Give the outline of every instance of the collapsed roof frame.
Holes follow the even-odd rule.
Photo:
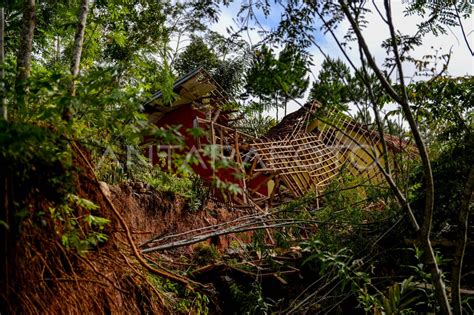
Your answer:
[[[199,127],[207,131],[208,143],[218,147],[220,158],[229,160],[241,174],[241,185],[244,193],[240,196],[229,196],[229,200],[234,200],[241,205],[256,204],[271,204],[277,196],[282,200],[287,193],[295,198],[301,197],[311,191],[321,193],[340,172],[343,166],[347,165],[352,175],[366,177],[370,180],[380,180],[382,174],[375,166],[382,155],[381,138],[379,133],[368,129],[355,122],[347,116],[333,110],[325,114],[323,119],[317,115],[321,113],[321,105],[315,101],[288,115],[264,137],[256,138],[219,122],[227,122],[229,118],[221,119],[221,108],[229,101],[229,97],[204,69],[198,68],[174,83],[174,91],[179,93],[184,99],[159,110],[162,94],[159,90],[144,106],[147,113],[153,112],[149,121],[153,121],[153,115],[163,115],[186,102],[190,102],[206,114],[206,118],[195,117],[194,127]],[[392,152],[404,151],[410,146],[399,138],[383,135]],[[266,177],[260,184],[251,188],[246,184],[259,177]],[[264,195],[259,191],[263,184],[268,186],[268,194]],[[202,147],[198,140],[198,148]]]
[[[324,115],[324,120],[314,116],[320,106],[318,102],[314,102],[304,107],[297,114],[293,113],[292,121],[294,128],[288,133],[278,136],[256,138],[241,132],[236,129],[216,123],[217,115],[210,120],[197,118],[196,125],[209,131],[209,143],[218,147],[220,151],[221,158],[232,160],[242,173],[244,194],[242,199],[237,198],[237,202],[247,204],[249,199],[260,205],[273,202],[276,196],[283,197],[284,192],[289,192],[293,197],[298,198],[313,190],[317,194],[322,192],[340,172],[343,166],[347,166],[352,175],[366,178],[369,180],[378,182],[383,178],[375,160],[380,163],[382,156],[382,148],[380,138],[377,133],[364,128],[345,115],[341,114],[334,110]],[[258,192],[259,185],[253,189],[247,189],[246,183],[262,174],[269,178],[265,184],[272,180],[272,190],[266,197]],[[317,122],[311,129],[311,123]],[[373,155],[367,154],[368,150]]]

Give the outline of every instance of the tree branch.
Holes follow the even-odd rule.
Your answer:
[[[282,227],[294,225],[300,223],[307,223],[310,221],[301,219],[302,220],[289,220],[285,222],[270,224],[255,225],[258,223],[256,222],[248,223],[241,226],[237,226],[231,227],[213,232],[200,235],[185,239],[156,246],[149,248],[144,249],[140,252],[145,253],[180,247],[195,244],[213,237],[244,232],[266,229]]]
[[[407,200],[404,195],[398,187],[393,179],[385,170],[378,160],[379,159],[370,152],[353,137],[349,134],[337,126],[336,126],[330,122],[326,121],[319,117],[318,119],[327,124],[331,126],[342,133],[348,138],[356,144],[375,162],[377,166],[384,176],[387,182],[394,193],[397,200],[402,207],[408,212],[409,218],[414,230],[417,231],[420,229],[417,221],[411,208],[410,204]]]
[[[457,2],[453,1],[453,5],[455,9],[457,18],[458,18],[459,24],[462,32],[463,38],[465,42],[467,47],[471,54],[471,56],[474,56],[474,52],[470,45],[468,38],[463,25],[462,22],[459,11],[456,5],[456,3]]]
[[[433,249],[430,242],[430,234],[431,230],[434,201],[434,186],[429,156],[408,103],[408,97],[404,83],[402,66],[397,47],[396,36],[391,13],[391,8],[389,0],[384,1],[391,37],[391,42],[400,78],[400,83],[402,91],[402,96],[398,95],[381,71],[378,67],[371,53],[358,25],[349,11],[346,1],[339,0],[340,5],[343,12],[350,23],[357,37],[358,41],[366,56],[368,62],[388,94],[400,105],[410,126],[414,139],[420,153],[425,177],[425,194],[426,192],[424,217],[420,233],[420,240],[426,253],[426,262],[430,268],[438,299],[443,314],[451,314],[449,303],[446,293],[444,283],[441,277],[441,273],[438,267]]]
[[[365,39],[362,34],[360,29],[351,14],[344,0],[339,0],[340,5],[343,12],[347,18],[351,25],[357,37],[359,43],[363,51],[369,64],[385,89],[391,98],[395,100],[398,104],[402,103],[402,100],[382,72],[378,67],[372,55],[371,54]]]
[[[400,83],[402,91],[402,101],[401,105],[412,132],[416,144],[419,150],[423,167],[425,179],[425,207],[422,225],[420,232],[421,241],[425,248],[426,261],[430,268],[433,280],[436,290],[437,297],[443,314],[451,314],[451,310],[447,296],[445,286],[436,259],[433,248],[430,241],[430,237],[434,205],[434,185],[432,171],[428,153],[408,103],[408,99],[407,90],[404,81],[403,70],[401,60],[398,51],[394,26],[391,13],[391,7],[390,0],[384,0],[385,7],[391,36],[391,42],[399,74]]]
[[[460,208],[458,219],[458,240],[453,258],[452,277],[451,285],[452,295],[453,313],[456,315],[461,315],[462,311],[461,304],[461,296],[460,292],[463,260],[466,248],[468,229],[468,222],[470,209],[474,186],[474,167],[471,166],[467,181],[464,188]]]
[[[364,76],[363,81],[367,88],[369,97],[372,104],[372,108],[374,112],[375,120],[380,139],[382,144],[384,161],[385,167],[387,174],[391,176],[391,170],[390,165],[387,145],[384,134],[383,127],[376,101],[370,81],[364,57],[360,50],[360,56],[362,67],[361,66]]]
[[[194,289],[191,284],[198,288],[202,286],[195,282],[157,266],[157,267],[150,266],[143,257],[140,253],[135,244],[132,237],[130,230],[123,217],[120,213],[116,208],[110,199],[104,192],[100,186],[96,175],[94,169],[89,160],[75,142],[72,142],[73,147],[87,166],[94,177],[96,184],[103,196],[107,204],[117,218],[120,224],[125,231],[128,242],[131,248],[133,254],[140,264],[147,270],[164,278],[181,284],[192,290]]]

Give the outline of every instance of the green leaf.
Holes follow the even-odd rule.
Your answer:
[[[3,226],[8,230],[9,228],[8,224],[4,221],[2,220],[0,220],[0,225]]]

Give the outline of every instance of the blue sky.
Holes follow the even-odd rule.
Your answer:
[[[423,46],[417,49],[413,56],[420,58],[424,55],[431,54],[437,50],[439,54],[447,53],[452,49],[452,55],[448,71],[452,76],[474,75],[474,59],[470,54],[463,39],[461,31],[459,27],[448,29],[448,34],[437,37],[430,35],[426,36],[423,41]],[[363,32],[370,48],[378,63],[381,64],[386,56],[386,52],[381,46],[382,41],[388,37],[388,31],[380,18],[376,13],[368,14],[369,25]],[[400,0],[392,0],[392,13],[396,29],[405,34],[414,34],[421,19],[416,16],[405,17],[403,12],[406,7],[406,1]],[[221,17],[218,23],[210,27],[215,31],[227,36],[226,27],[233,26],[236,30],[238,26],[237,13],[242,3],[246,3],[249,1],[235,1],[227,7],[221,5]],[[316,39],[318,43],[326,53],[332,57],[338,57],[342,59],[343,55],[330,35],[317,32]],[[256,15],[263,28],[270,29],[275,27],[280,19],[281,7],[272,7],[271,14],[266,18],[260,10]],[[313,56],[314,65],[311,69],[314,76],[318,74],[323,57],[316,47],[312,47],[310,51]],[[474,44],[474,16],[469,19],[463,21],[470,42]],[[242,38],[255,45],[261,39],[256,30],[252,30]],[[413,76],[414,67],[410,64],[404,64],[406,81],[421,79]],[[343,37],[348,27],[348,23],[344,23],[335,30],[338,37]],[[347,52],[355,61],[359,60],[358,51],[354,45]],[[382,0],[374,0],[379,8],[383,8]],[[296,110],[299,106],[291,103],[290,111]],[[369,8],[375,12],[373,4],[368,1]]]

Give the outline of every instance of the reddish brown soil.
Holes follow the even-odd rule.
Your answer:
[[[170,313],[166,305],[170,305],[170,301],[150,281],[150,271],[138,263],[119,218],[112,210],[106,196],[111,200],[131,231],[133,240],[136,245],[154,236],[181,232],[226,221],[244,213],[240,211],[231,211],[208,202],[202,211],[190,212],[183,198],[134,185],[108,186],[97,182],[90,166],[80,153],[75,151],[74,164],[77,169],[74,176],[75,195],[92,201],[100,207],[99,214],[95,214],[111,220],[104,231],[109,237],[108,241],[91,250],[86,255],[80,255],[72,248],[67,248],[61,244],[61,234],[57,230],[63,228],[51,218],[49,208],[53,205],[47,200],[37,200],[33,192],[29,199],[30,211],[19,227],[21,231],[17,240],[15,256],[11,260],[11,274],[8,292],[0,292],[0,299],[6,302],[7,313],[16,314],[156,314]],[[232,236],[224,236],[211,241],[220,249],[226,249]],[[167,252],[175,257],[181,254],[192,255],[192,246]],[[79,207],[74,210],[74,215],[80,218],[88,214],[88,210]],[[24,187],[34,192],[36,187]],[[88,226],[80,227],[87,232]],[[159,257],[161,252],[152,256]],[[38,212],[44,213],[40,218]]]
[[[237,209],[230,209],[221,204],[219,205],[212,201],[207,201],[202,210],[192,212],[188,207],[184,198],[170,193],[157,191],[152,188],[143,188],[144,184],[136,183],[134,184],[124,184],[119,187],[115,186],[109,186],[111,198],[118,209],[123,209],[122,213],[132,232],[135,243],[140,244],[148,240],[153,237],[180,233],[199,228],[226,222],[249,213],[245,210]],[[230,241],[235,236],[221,236],[206,241],[216,246],[216,248],[222,251],[228,248]],[[171,251],[176,254],[191,254],[193,245]]]

